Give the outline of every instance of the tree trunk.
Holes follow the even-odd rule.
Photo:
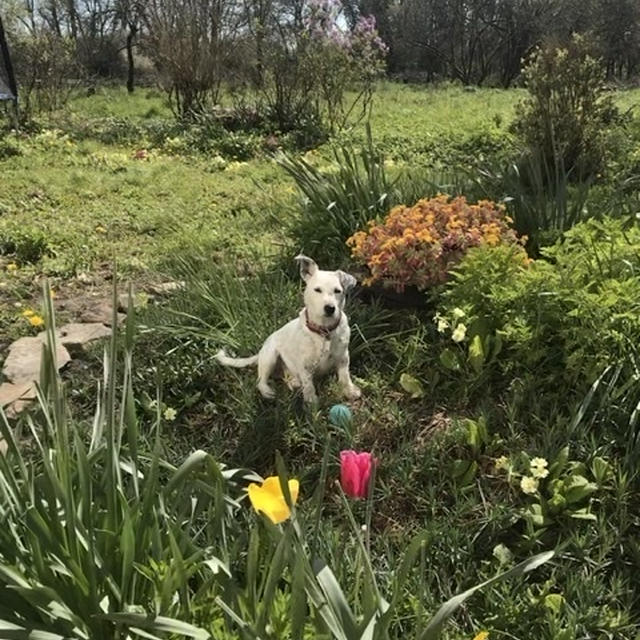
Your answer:
[[[133,53],[133,43],[138,29],[136,24],[129,23],[129,29],[126,40],[127,68],[127,81],[126,85],[128,93],[134,93],[135,69],[135,63]]]
[[[71,37],[74,43],[77,42],[78,34],[78,15],[76,7],[75,0],[67,0],[67,9],[69,20],[70,31]]]
[[[7,80],[9,89],[13,95],[16,102],[18,98],[18,91],[13,68],[6,39],[3,24],[0,16],[0,60],[3,61],[7,76]]]

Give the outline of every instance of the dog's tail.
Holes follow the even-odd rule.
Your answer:
[[[238,368],[242,368],[254,365],[258,362],[258,355],[242,358],[230,358],[222,348],[214,357],[219,362],[223,365]]]

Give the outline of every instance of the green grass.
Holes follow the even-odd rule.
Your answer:
[[[159,89],[151,88],[137,88],[133,94],[128,94],[124,88],[104,87],[99,86],[92,95],[79,93],[74,96],[66,113],[88,118],[119,117],[126,117],[134,119],[163,118],[168,118],[172,115],[163,93]]]
[[[419,138],[455,133],[468,133],[486,130],[499,130],[505,127],[514,116],[516,104],[524,95],[523,90],[480,89],[466,90],[462,87],[453,86],[434,89],[417,86],[401,86],[384,83],[376,95],[372,115],[371,123],[374,135],[382,137],[386,134]]]
[[[212,364],[212,356],[223,343],[242,354],[254,353],[264,336],[298,312],[301,286],[291,259],[297,250],[283,232],[297,216],[299,206],[286,173],[263,154],[242,163],[183,147],[157,143],[145,160],[132,157],[149,139],[103,144],[91,136],[92,123],[123,128],[170,118],[160,93],[143,89],[130,96],[120,89],[99,89],[94,96],[77,96],[70,105],[71,120],[58,114],[55,121],[72,135],[44,134],[0,140],[0,341],[35,332],[19,314],[25,306],[39,306],[36,276],[49,275],[59,297],[109,289],[114,257],[121,278],[141,284],[170,277],[187,281],[187,287],[167,303],[143,309],[133,350],[136,405],[143,442],[154,428],[156,383],[162,383],[164,407],[177,410],[177,418],[165,425],[162,447],[172,462],[201,447],[228,465],[248,466],[263,474],[273,473],[277,450],[302,483],[301,509],[308,509],[320,477],[327,436],[331,435],[330,479],[338,476],[337,458],[340,448],[374,450],[380,461],[372,520],[374,566],[383,585],[415,530],[426,529],[430,540],[406,594],[405,612],[392,637],[413,637],[415,615],[426,618],[442,601],[501,570],[494,548],[505,544],[518,561],[534,552],[558,546],[559,557],[522,585],[501,584],[470,600],[444,635],[449,640],[471,639],[481,628],[496,629],[491,638],[567,640],[602,638],[638,639],[637,546],[633,539],[638,526],[637,473],[631,453],[622,453],[611,437],[600,437],[633,414],[633,381],[615,381],[605,411],[594,411],[596,392],[580,421],[572,423],[582,397],[567,393],[550,398],[518,398],[518,379],[506,394],[469,398],[462,393],[464,382],[451,373],[436,379],[439,338],[427,311],[394,312],[356,297],[347,303],[353,329],[351,349],[354,375],[365,397],[355,406],[351,432],[327,425],[326,410],[341,398],[332,380],[321,385],[319,413],[310,412],[297,397],[280,387],[275,403],[264,403],[255,390],[255,371],[224,370]],[[379,88],[371,121],[374,139],[398,165],[471,166],[476,155],[498,156],[522,91],[466,90],[460,87],[427,88],[386,84]],[[553,460],[571,434],[571,458],[591,481],[595,457],[605,458],[611,467],[592,503],[597,522],[560,517],[544,532],[534,530],[521,516],[528,498],[493,468],[495,457],[525,453]],[[346,528],[333,487],[328,483],[323,530],[326,554],[341,581],[353,581],[358,552]],[[98,347],[88,358],[81,375],[69,374],[74,413],[85,428],[92,413],[96,381],[101,377],[102,355]],[[421,379],[425,397],[412,400],[399,383],[404,372]],[[212,626],[215,608],[203,606],[192,615]],[[640,95],[636,89],[616,96],[620,105],[633,106]],[[330,161],[327,147],[307,156],[322,166]],[[488,434],[477,440],[470,425],[485,421]],[[83,123],[82,139],[72,141],[76,124]],[[365,137],[361,125],[350,136]],[[97,279],[87,287],[85,274]]]

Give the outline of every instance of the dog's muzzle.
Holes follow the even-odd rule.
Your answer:
[[[330,317],[334,315],[336,308],[335,306],[331,305],[325,305],[324,308],[324,312],[326,316]]]

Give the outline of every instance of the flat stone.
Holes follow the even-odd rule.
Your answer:
[[[118,294],[118,311],[126,314],[128,310],[129,306],[129,296],[128,292]],[[134,308],[139,306],[141,303],[133,291],[132,293],[131,303]]]
[[[86,345],[98,339],[109,337],[112,330],[103,323],[95,322],[90,323],[72,323],[64,325],[58,329],[57,334],[62,345],[72,354],[82,353]]]
[[[5,410],[5,414],[8,419],[15,419],[26,409],[32,404],[32,400],[22,400],[22,399],[14,402]]]
[[[149,290],[153,293],[160,296],[164,296],[169,295],[185,288],[185,281],[169,281],[167,282],[151,285],[149,286]]]
[[[9,382],[0,383],[0,406],[4,407],[11,404],[20,399],[30,400],[36,398],[36,392],[34,384],[31,382],[26,382],[19,384],[13,384]]]
[[[9,346],[9,353],[4,364],[2,372],[7,379],[15,384],[39,380],[40,368],[42,359],[43,341],[47,339],[44,332],[37,337],[24,337],[17,340]],[[56,356],[58,369],[64,367],[71,359],[69,352],[62,344],[56,344]]]
[[[113,318],[113,309],[111,299],[101,298],[92,298],[88,296],[56,301],[56,308],[60,311],[64,311],[73,317],[75,321],[86,323],[99,323],[111,326]],[[123,314],[117,314],[117,321],[119,325],[126,316]]]
[[[101,323],[111,327],[113,320],[113,308],[111,303],[103,300],[104,301],[96,301],[94,304],[90,304],[80,311],[79,319],[83,322],[88,323]],[[116,316],[118,325],[126,318],[125,314],[117,313]]]

